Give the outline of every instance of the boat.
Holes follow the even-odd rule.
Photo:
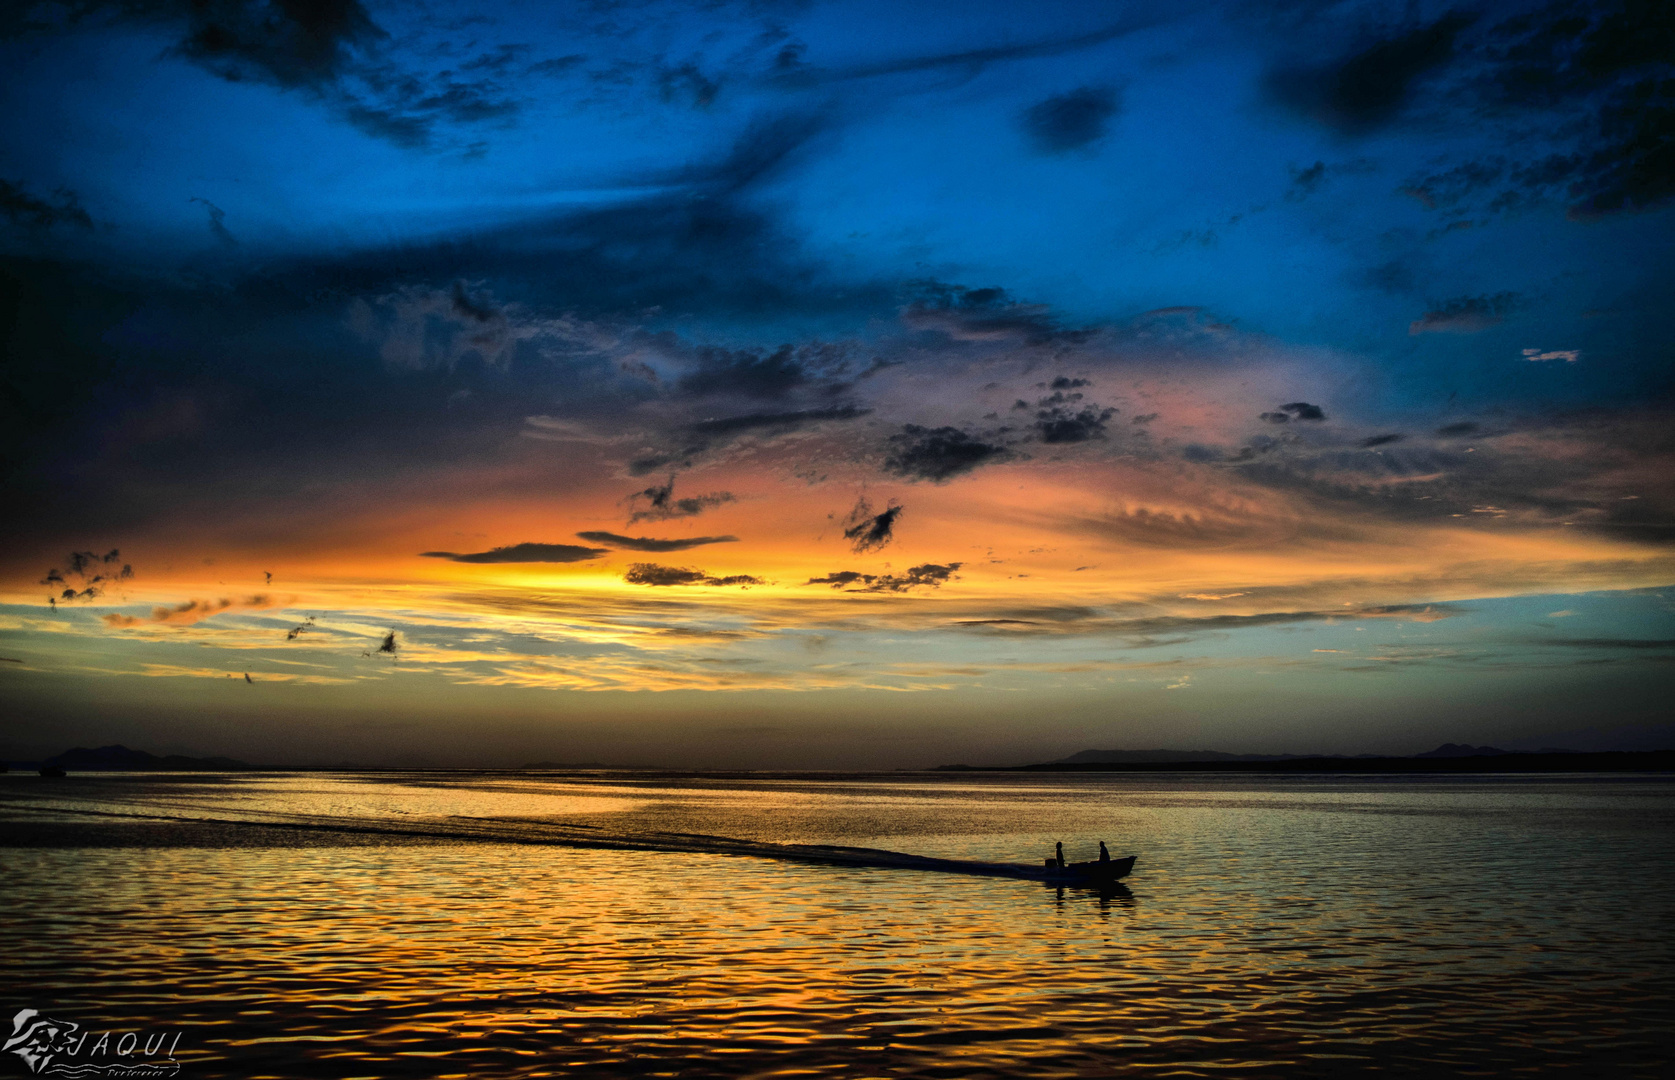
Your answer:
[[[1069,863],[1062,866],[1057,865],[1055,860],[1048,860],[1040,873],[1041,880],[1059,884],[1096,886],[1114,884],[1132,872],[1137,856],[1130,856],[1106,861],[1092,861]]]

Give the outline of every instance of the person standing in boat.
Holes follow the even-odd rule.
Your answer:
[[[1106,863],[1110,862],[1110,858],[1107,847],[1104,841],[1099,841],[1099,863]]]
[[[1066,866],[1065,862],[1062,842],[1056,842],[1055,847],[1055,863],[1057,868],[1062,869]]]

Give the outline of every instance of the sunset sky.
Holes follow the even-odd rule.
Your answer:
[[[1667,4],[1369,3],[418,3],[76,0],[8,6],[0,17],[0,450],[5,458],[0,565],[0,754],[20,760],[102,743],[281,764],[513,765],[538,760],[704,767],[887,768],[1045,761],[1087,748],[1410,754],[1449,740],[1517,748],[1638,749],[1675,745],[1675,428],[1670,400],[1675,302],[1675,33]]]

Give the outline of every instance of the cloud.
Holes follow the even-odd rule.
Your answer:
[[[1291,199],[1300,199],[1316,192],[1325,180],[1327,168],[1323,161],[1316,161],[1313,165],[1303,169],[1291,168],[1292,181],[1291,188],[1286,196]]]
[[[527,542],[476,553],[462,553],[434,551],[420,553],[423,557],[442,558],[461,563],[482,564],[517,563],[571,563],[593,559],[608,553],[608,549],[561,544],[531,543]]]
[[[1509,314],[1522,305],[1522,296],[1515,292],[1503,292],[1491,295],[1457,297],[1434,307],[1409,325],[1409,335],[1431,333],[1453,333],[1466,334],[1482,332],[1502,323]]]
[[[713,576],[701,570],[682,567],[671,567],[653,563],[634,563],[625,574],[624,579],[627,583],[649,586],[676,586],[695,585],[715,587],[736,586],[746,587],[765,584],[762,578],[750,575]]]
[[[643,537],[636,538],[605,531],[587,531],[576,533],[579,538],[596,543],[608,544],[613,547],[646,552],[668,552],[686,550],[700,546],[738,541],[734,535],[663,540]]]
[[[879,550],[888,544],[893,537],[894,525],[904,508],[892,501],[884,511],[875,514],[871,503],[865,496],[861,496],[843,521],[844,537],[851,542],[852,550],[858,554]]]
[[[816,578],[810,578],[804,585],[826,584],[843,591],[886,592],[903,592],[916,587],[938,588],[953,577],[964,564],[958,561],[947,564],[920,564],[901,574],[870,575],[851,571],[840,571]]]
[[[279,606],[279,602],[270,594],[255,594],[242,599],[224,597],[214,600],[191,600],[168,606],[155,606],[147,617],[137,617],[118,612],[106,613],[101,620],[109,627],[123,629],[148,624],[194,624],[204,619],[236,609],[263,610]]]
[[[1521,350],[1523,359],[1530,362],[1543,362],[1553,360],[1562,360],[1568,363],[1573,363],[1579,361],[1581,354],[1579,350],[1557,350],[1545,351],[1533,348],[1528,348]]]
[[[1081,442],[1105,437],[1106,424],[1117,410],[1090,405],[1073,412],[1068,408],[1056,405],[1039,411],[1033,425],[1043,443],[1053,444]]]
[[[200,204],[205,207],[207,212],[210,232],[224,247],[238,247],[238,241],[225,224],[225,211],[208,200],[194,196],[187,202]]]
[[[1120,109],[1119,94],[1112,87],[1082,87],[1064,94],[1052,96],[1026,109],[1020,117],[1020,124],[1039,152],[1047,154],[1056,154],[1080,148],[1098,140],[1107,133],[1110,120]]]
[[[0,178],[0,214],[15,225],[47,228],[70,223],[90,230],[93,226],[92,218],[82,206],[75,192],[62,188],[56,190],[51,201],[31,195],[19,185]]]
[[[628,520],[629,525],[644,521],[659,521],[697,516],[707,510],[735,501],[735,496],[728,492],[722,491],[677,499],[672,496],[676,479],[672,476],[665,484],[651,486],[629,497],[630,506],[634,506],[642,499],[646,500],[644,509],[634,509]]]
[[[997,287],[970,288],[931,280],[908,282],[912,298],[899,314],[903,324],[913,330],[937,332],[960,342],[988,342],[1018,340],[1030,345],[1079,343],[1092,337],[1090,330],[1060,330],[1050,316],[1046,305],[1022,303],[1015,300],[1004,289]]]
[[[1141,15],[1088,33],[1019,44],[995,46],[897,59],[836,69],[823,69],[801,63],[796,53],[788,50],[781,53],[779,68],[772,80],[788,88],[803,88],[824,83],[890,76],[951,68],[973,77],[992,63],[1054,56],[1087,48],[1145,29],[1159,21],[1159,16]]]
[[[1454,55],[1455,37],[1475,19],[1474,15],[1449,14],[1426,26],[1375,43],[1337,61],[1323,66],[1308,65],[1276,70],[1267,77],[1268,90],[1279,102],[1318,122],[1346,134],[1362,134],[1384,126],[1396,119],[1409,101],[1415,85],[1427,75],[1446,65]]]
[[[810,381],[810,373],[799,359],[795,348],[787,343],[768,355],[759,350],[729,350],[714,348],[700,349],[698,369],[681,378],[680,387],[690,393],[701,395],[729,393],[762,398],[781,397]]]
[[[853,405],[843,405],[830,407],[771,413],[757,413],[699,421],[689,426],[688,430],[696,435],[705,437],[728,436],[750,431],[767,430],[785,432],[827,421],[855,419],[868,414],[873,410]]]
[[[1285,424],[1294,419],[1300,421],[1323,421],[1327,419],[1322,407],[1305,402],[1294,402],[1278,406],[1276,411],[1260,413],[1259,418],[1272,424]]]
[[[913,480],[928,480],[938,484],[987,464],[1008,460],[1016,455],[1003,445],[983,441],[958,428],[946,426],[933,429],[908,423],[901,433],[890,437],[891,450],[884,463],[885,471]]]
[[[1363,448],[1372,448],[1404,440],[1405,435],[1398,433],[1387,433],[1363,439],[1359,445]]]

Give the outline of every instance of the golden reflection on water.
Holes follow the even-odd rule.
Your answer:
[[[563,783],[532,778],[308,775],[226,779],[84,778],[52,790],[27,778],[1,778],[6,909],[7,977],[14,998],[103,1028],[181,1026],[183,1076],[365,1076],[752,1075],[1089,1076],[1131,1071],[1186,1076],[1325,1076],[1376,1068],[1384,1074],[1658,1075],[1671,1011],[1671,795],[1668,780],[1466,782],[1055,780],[1021,783],[625,778]],[[1079,856],[1101,838],[1142,858],[1128,888],[1107,894],[1020,881],[801,865],[742,858],[343,834],[305,840],[270,825],[288,816],[436,819],[463,815],[877,846],[943,856],[1038,861],[1058,836]],[[70,810],[260,819],[262,827],[89,819]]]

